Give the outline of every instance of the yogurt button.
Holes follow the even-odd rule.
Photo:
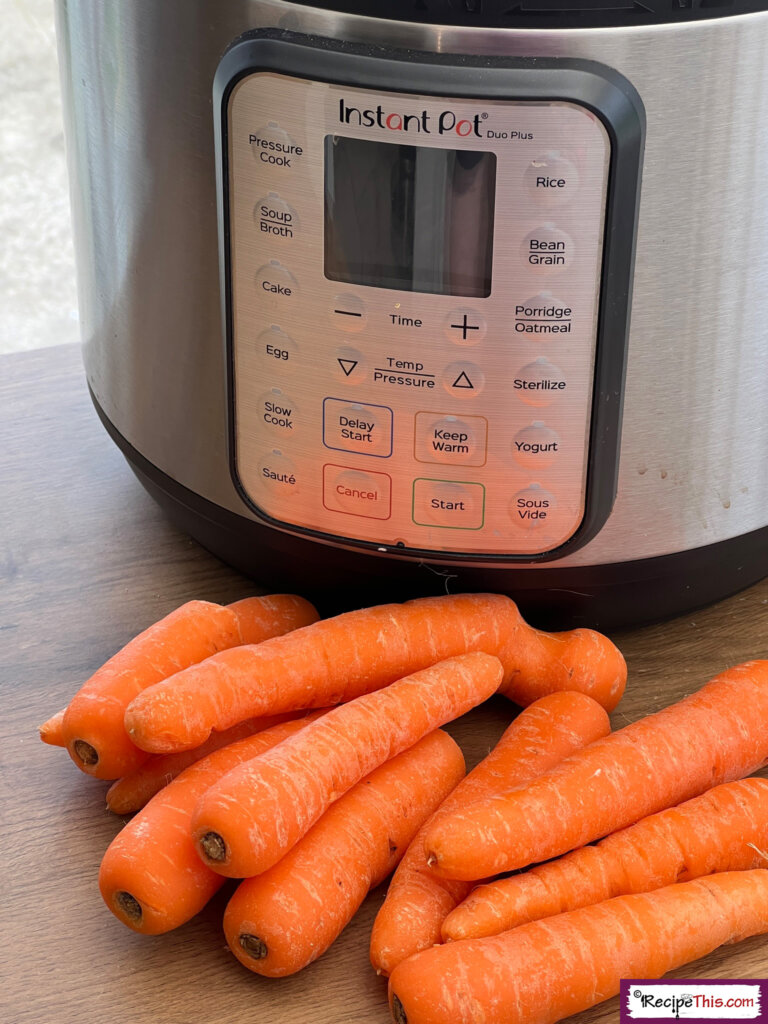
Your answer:
[[[512,452],[515,459],[520,465],[537,467],[549,465],[557,458],[561,445],[559,435],[552,429],[542,422],[535,421],[515,434],[512,444]]]

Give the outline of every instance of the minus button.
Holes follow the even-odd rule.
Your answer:
[[[331,318],[334,326],[347,333],[355,333],[360,331],[367,325],[367,312],[363,302],[356,294],[349,293],[337,295],[334,299],[331,314]]]

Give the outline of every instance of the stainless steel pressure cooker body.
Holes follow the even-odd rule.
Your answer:
[[[475,0],[303,3],[263,0],[57,0],[86,371],[97,412],[144,485],[184,530],[267,585],[323,595],[326,608],[419,593],[483,589],[510,593],[536,621],[608,625],[668,616],[734,591],[768,573],[768,129],[768,12],[766,3],[650,0],[626,5]]]

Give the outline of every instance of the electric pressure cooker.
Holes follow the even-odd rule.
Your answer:
[[[183,530],[266,585],[323,595],[340,606],[405,594],[484,589],[509,593],[538,621],[606,626],[673,615],[746,586],[768,571],[768,3],[735,0],[332,0],[312,6],[285,0],[58,0],[57,9],[86,371],[97,413],[144,485]]]

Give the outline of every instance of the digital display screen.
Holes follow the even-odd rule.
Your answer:
[[[491,292],[496,169],[496,153],[400,145],[329,135],[325,138],[325,276],[332,280],[380,288],[486,298]]]

